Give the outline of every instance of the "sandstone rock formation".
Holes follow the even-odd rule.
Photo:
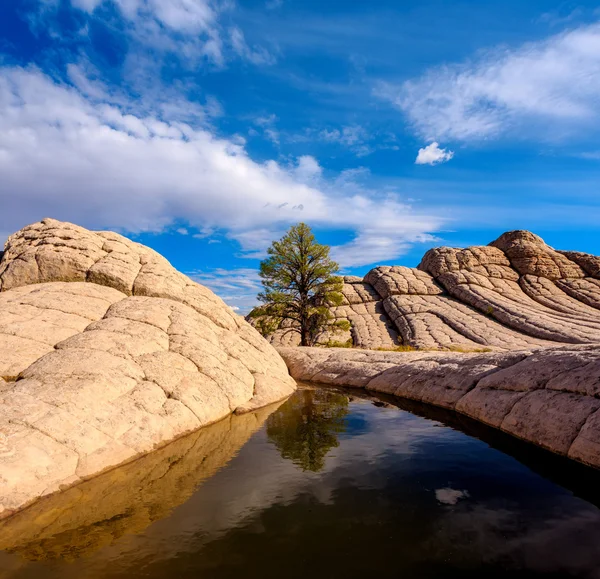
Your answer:
[[[476,353],[432,352],[382,352],[351,349],[299,348],[281,348],[280,352],[297,380],[328,384],[353,386],[451,409],[556,453],[600,469],[600,349],[595,345],[571,345],[520,351]]]
[[[600,257],[578,252],[559,252],[546,245],[541,238],[527,231],[513,231],[504,234],[488,246],[463,249],[440,247],[428,251],[417,268],[383,266],[374,268],[362,279],[355,277],[344,277],[344,293],[346,305],[333,309],[334,317],[348,319],[351,324],[350,336],[355,347],[392,349],[396,346],[405,345],[416,349],[507,350],[565,343],[577,344],[600,342]],[[297,345],[297,341],[282,329],[269,338],[277,346]]]
[[[10,551],[30,560],[64,559],[71,560],[87,555],[127,534],[140,533],[152,523],[165,517],[176,507],[186,501],[196,490],[200,484],[226,465],[279,404],[274,404],[253,413],[231,415],[220,421],[180,438],[156,451],[81,483],[62,492],[45,497],[11,517],[0,520],[0,551]]]
[[[0,519],[43,496],[76,483],[150,451],[182,435],[219,420],[234,412],[247,412],[287,397],[296,387],[279,355],[256,331],[209,290],[176,271],[164,258],[150,249],[111,232],[92,232],[71,224],[46,219],[21,230],[8,239],[0,264],[0,507]]]

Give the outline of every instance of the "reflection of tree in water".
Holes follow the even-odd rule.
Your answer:
[[[267,435],[279,450],[283,458],[291,460],[305,470],[317,472],[323,468],[326,454],[333,448],[339,446],[337,435],[345,431],[345,423],[344,419],[348,412],[348,396],[339,393],[323,390],[300,390],[267,419]]]

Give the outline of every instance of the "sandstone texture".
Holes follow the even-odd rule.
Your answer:
[[[185,502],[197,489],[200,484],[226,465],[279,404],[274,404],[253,413],[230,415],[218,422],[196,431],[134,461],[125,464],[59,493],[47,496],[9,518],[0,521],[0,551],[10,551],[30,560],[66,559],[71,560],[88,555],[125,535],[140,533],[154,522],[164,518],[176,507]]]
[[[280,352],[288,365],[292,376],[298,380],[334,385],[351,386],[430,404],[459,412],[488,425],[556,453],[600,469],[600,348],[596,345],[568,345],[557,347],[501,352],[469,353],[443,352],[387,352],[332,348],[281,348]]]
[[[504,234],[488,246],[461,249],[442,247],[428,251],[417,268],[381,266],[371,269],[363,279],[356,277],[344,277],[344,306],[332,309],[333,317],[350,321],[351,329],[349,335],[323,336],[321,343],[351,341],[352,346],[370,349],[391,349],[402,346],[418,349],[474,351],[488,349],[498,351],[568,344],[600,343],[600,257],[579,252],[557,251],[545,244],[541,238],[527,231],[512,231]],[[280,328],[269,340],[276,346],[299,345],[298,336],[287,328]]]
[[[150,249],[111,232],[92,232],[75,225],[47,219],[23,229],[8,238],[0,266],[0,519],[44,496],[72,485],[153,450],[178,437],[236,413],[248,412],[287,397],[296,387],[281,357],[255,330],[209,290],[176,271],[165,258]]]

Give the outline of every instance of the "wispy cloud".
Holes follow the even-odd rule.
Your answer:
[[[415,164],[424,164],[433,165],[446,162],[453,158],[455,152],[442,148],[440,148],[438,143],[434,141],[429,145],[423,148],[419,149]]]
[[[246,314],[258,304],[257,295],[262,289],[261,281],[257,269],[247,268],[227,269],[221,268],[217,268],[207,271],[192,271],[187,273],[191,278],[214,291],[229,305],[235,310],[242,314]]]
[[[285,136],[286,140],[293,143],[324,143],[334,145],[348,150],[359,158],[367,156],[378,150],[398,150],[395,135],[388,131],[372,131],[358,124],[335,127],[313,128],[315,127],[305,128],[303,132]]]
[[[365,182],[365,171],[327,174],[314,157],[306,155],[282,164],[272,160],[260,163],[253,160],[239,141],[216,136],[210,125],[195,127],[144,108],[143,113],[136,110],[136,101],[114,102],[88,97],[75,87],[54,81],[36,69],[0,66],[0,198],[4,200],[0,230],[10,230],[48,215],[94,227],[108,227],[131,231],[158,231],[174,225],[198,230],[202,236],[216,230],[239,242],[245,255],[257,258],[290,224],[303,220],[314,226],[355,232],[350,251],[336,249],[343,266],[361,265],[395,257],[411,243],[417,242],[439,229],[444,220],[437,215],[420,211],[408,204],[394,191],[371,190]]]
[[[583,152],[578,155],[581,158],[591,160],[600,160],[600,150],[595,150],[597,151],[589,151]]]
[[[253,122],[262,132],[265,138],[278,146],[280,143],[280,134],[276,127],[277,116],[273,114],[262,116],[256,117]],[[250,134],[259,134],[254,129],[250,129]]]
[[[319,138],[325,141],[338,143],[352,150],[358,156],[365,156],[371,153],[372,149],[368,143],[371,138],[367,131],[362,127],[358,125],[346,126],[339,129],[323,130],[319,133]]]
[[[381,83],[375,91],[378,95],[390,101],[404,112],[418,134],[428,140],[466,140],[496,137],[509,132],[518,132],[520,137],[554,136],[578,132],[589,134],[590,122],[597,122],[600,116],[600,23],[577,28],[551,37],[543,41],[526,44],[516,49],[500,49],[488,52],[471,62],[434,68],[420,78],[399,84]]]
[[[115,9],[121,20],[120,31],[128,40],[128,58],[133,61],[129,68],[140,69],[140,62],[144,62],[144,68],[156,63],[157,55],[164,54],[180,60],[182,64],[194,69],[202,59],[220,68],[236,57],[256,65],[269,65],[275,63],[275,57],[263,46],[249,46],[241,29],[236,26],[225,26],[226,15],[231,11],[233,4],[227,0],[65,0],[38,0],[39,11],[30,14],[30,21],[35,28],[40,29],[61,25],[52,22],[52,18],[67,6],[87,17],[89,21],[104,22],[112,29]],[[83,36],[87,35],[87,24],[82,27]],[[60,37],[58,30],[54,36]]]
[[[273,65],[276,61],[276,57],[263,47],[258,46],[250,47],[247,43],[243,33],[238,27],[232,27],[229,32],[232,47],[235,53],[242,58],[256,65]]]

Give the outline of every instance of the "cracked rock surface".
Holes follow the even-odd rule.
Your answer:
[[[600,348],[596,345],[570,345],[566,346],[502,352],[468,353],[442,352],[384,352],[360,350],[309,348],[281,348],[280,352],[297,380],[358,387],[451,409],[553,452],[600,469]]]
[[[0,264],[0,505],[0,519],[40,498],[142,455],[182,435],[236,413],[251,411],[289,396],[296,386],[279,354],[255,330],[209,290],[176,271],[165,258],[150,249],[111,232],[92,232],[75,225],[46,219],[25,228],[8,238]]]
[[[223,467],[239,450],[279,404],[274,404],[253,413],[229,416],[220,421],[180,438],[166,446],[59,493],[46,497],[11,517],[0,521],[0,550],[10,550],[29,560],[73,559],[90,554],[102,547],[109,545],[122,536],[141,532],[154,522],[167,516],[173,509],[187,500],[201,483]]]
[[[347,319],[352,326],[350,336],[355,347],[392,349],[402,345],[420,349],[477,351],[483,348],[497,351],[565,344],[600,343],[600,257],[579,252],[557,251],[545,244],[541,238],[528,231],[512,231],[504,234],[488,246],[465,248],[438,247],[428,251],[417,268],[381,266],[371,269],[363,279],[356,277],[344,277],[344,307],[332,309],[334,317]],[[269,340],[277,346],[297,345],[297,341],[290,332],[278,331]]]

